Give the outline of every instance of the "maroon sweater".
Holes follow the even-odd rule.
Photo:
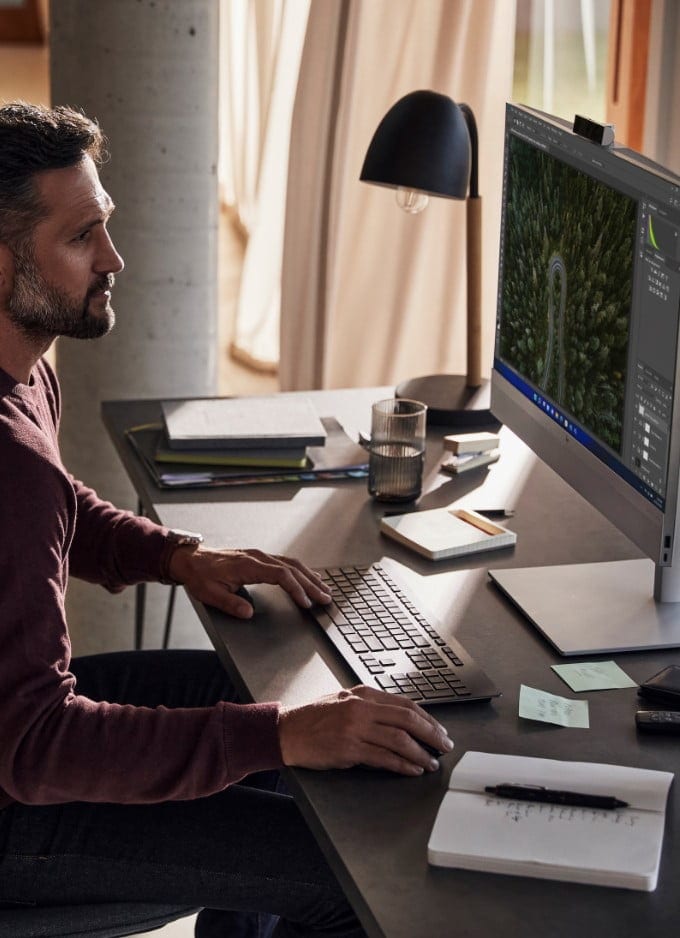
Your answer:
[[[58,382],[48,365],[42,361],[33,370],[29,385],[18,383],[0,368],[0,809],[13,801],[39,805],[73,801],[141,803],[198,798],[218,791],[250,772],[282,765],[277,729],[278,709],[276,704],[242,705],[223,703],[211,708],[146,708],[93,701],[78,694],[74,676],[69,671],[71,650],[63,603],[69,573],[115,592],[135,582],[158,580],[167,530],[151,522],[115,508],[68,474],[61,463],[57,438],[60,404]]]

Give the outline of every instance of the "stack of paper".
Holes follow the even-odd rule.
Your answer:
[[[320,447],[326,443],[326,431],[309,398],[293,398],[282,396],[195,399],[161,402],[166,433],[154,457],[160,462],[187,463],[210,465],[280,468],[305,468],[308,458],[307,447]]]
[[[185,458],[184,450],[170,461],[161,457],[167,450],[164,427],[161,423],[144,425],[127,429],[126,436],[158,488],[194,488],[232,486],[257,483],[304,482],[366,477],[368,470],[366,449],[351,440],[335,418],[323,418],[322,423],[327,434],[327,444],[322,447],[308,447],[302,467],[273,466],[245,461],[212,461],[209,455],[205,458]]]
[[[606,764],[572,762],[467,751],[453,771],[428,844],[428,861],[435,865],[650,891],[656,889],[664,829],[667,794],[673,777],[672,773]],[[629,806],[608,810],[503,798],[484,792],[486,787],[506,784],[543,787],[593,795],[613,796]]]

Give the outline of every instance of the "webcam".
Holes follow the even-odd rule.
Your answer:
[[[611,145],[614,141],[614,124],[602,124],[580,115],[576,115],[573,124],[573,132],[599,145],[607,147]]]

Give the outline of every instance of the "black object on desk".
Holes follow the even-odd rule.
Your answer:
[[[636,714],[636,726],[638,730],[645,733],[662,734],[680,734],[680,712],[673,710],[639,710]]]
[[[613,796],[605,796],[559,790],[548,789],[542,786],[534,786],[507,784],[501,784],[493,786],[486,786],[485,791],[499,797],[534,802],[555,804],[569,806],[595,808],[609,810],[625,807],[629,804]]]
[[[658,704],[662,704],[666,707],[676,709],[680,708],[680,666],[672,665],[663,669],[642,683],[638,692],[640,698]]]

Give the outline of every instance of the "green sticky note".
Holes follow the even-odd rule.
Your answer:
[[[579,728],[589,728],[589,719],[588,702],[581,700],[572,700],[521,684],[520,688],[519,705],[519,716],[526,719],[555,724],[566,727]]]
[[[638,685],[613,661],[605,661],[603,662],[587,662],[553,665],[552,669],[576,692],[593,690],[634,687]]]

